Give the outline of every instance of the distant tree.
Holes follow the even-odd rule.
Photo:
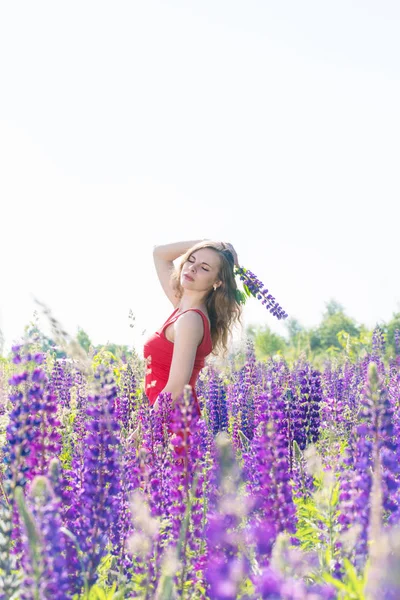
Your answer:
[[[267,325],[262,328],[257,328],[254,332],[254,341],[256,354],[258,358],[261,358],[271,356],[279,352],[283,354],[287,347],[287,343],[285,339],[278,334],[273,333]]]
[[[392,350],[395,355],[395,345],[394,334],[396,329],[400,329],[400,312],[398,312],[393,314],[393,316],[386,326],[386,336],[387,344]]]
[[[76,338],[81,347],[88,353],[89,352],[89,348],[92,343],[88,335],[83,329],[79,327],[78,332]]]
[[[293,317],[291,317],[285,322],[285,326],[288,332],[289,337],[289,341],[291,344],[295,340],[299,333],[303,331],[303,327],[297,319]]]
[[[355,321],[343,312],[343,307],[335,301],[331,301],[327,305],[326,311],[319,326],[310,330],[310,344],[311,350],[318,350],[325,351],[331,348],[341,349],[342,345],[339,341],[338,336],[339,332],[343,331],[354,337],[359,337],[360,333],[360,328],[356,325]]]
[[[254,325],[248,325],[246,329],[246,335],[253,340],[255,339],[255,336],[257,331],[257,327]]]
[[[35,339],[40,348],[41,352],[46,354],[49,350],[56,358],[66,358],[66,353],[58,347],[55,341],[42,332],[38,325],[37,321],[35,322],[31,321],[26,327],[25,325],[24,332],[27,337],[31,339]]]
[[[340,313],[344,313],[344,307],[334,299],[332,299],[326,303],[326,306],[324,316],[331,316]]]

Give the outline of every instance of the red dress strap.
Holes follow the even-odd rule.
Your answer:
[[[175,314],[178,309],[175,310],[167,321],[165,322],[160,331],[160,333],[169,343],[173,344],[165,335],[165,329],[178,318],[183,314],[189,311],[194,311],[200,314],[203,320],[204,331],[202,339],[198,347],[199,348],[211,337],[210,332],[210,326],[209,321],[205,314],[199,309],[194,308],[190,308],[185,310],[178,314]]]

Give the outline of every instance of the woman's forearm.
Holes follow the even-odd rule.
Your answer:
[[[173,261],[187,252],[191,247],[204,240],[196,240],[192,241],[185,241],[168,244],[154,246],[153,250],[153,254],[156,254],[165,260]]]

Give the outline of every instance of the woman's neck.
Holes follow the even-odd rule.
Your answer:
[[[181,302],[178,306],[179,312],[182,312],[186,310],[193,309],[198,309],[204,311],[202,312],[207,312],[207,308],[206,308],[205,304],[197,302],[189,302],[183,303]]]
[[[183,296],[180,301],[178,306],[179,312],[182,312],[189,309],[195,308],[207,313],[207,309],[205,304],[204,299],[197,297]]]

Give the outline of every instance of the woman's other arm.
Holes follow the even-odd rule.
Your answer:
[[[188,311],[178,318],[175,323],[174,347],[172,360],[167,385],[163,388],[162,393],[170,392],[172,399],[174,405],[184,390],[184,386],[188,384],[192,375],[197,349],[204,335],[204,327],[202,317],[196,312],[192,311]],[[154,409],[158,410],[158,399],[154,405]]]
[[[192,311],[188,311],[178,318],[175,323],[174,347],[173,354],[168,381],[162,392],[167,392],[171,393],[173,406],[182,393],[185,385],[189,383],[192,374],[197,348],[203,337],[204,333],[204,326],[201,316],[196,312]],[[139,435],[139,425],[129,436],[129,441],[136,441]],[[152,408],[158,410],[159,404],[157,399]]]

